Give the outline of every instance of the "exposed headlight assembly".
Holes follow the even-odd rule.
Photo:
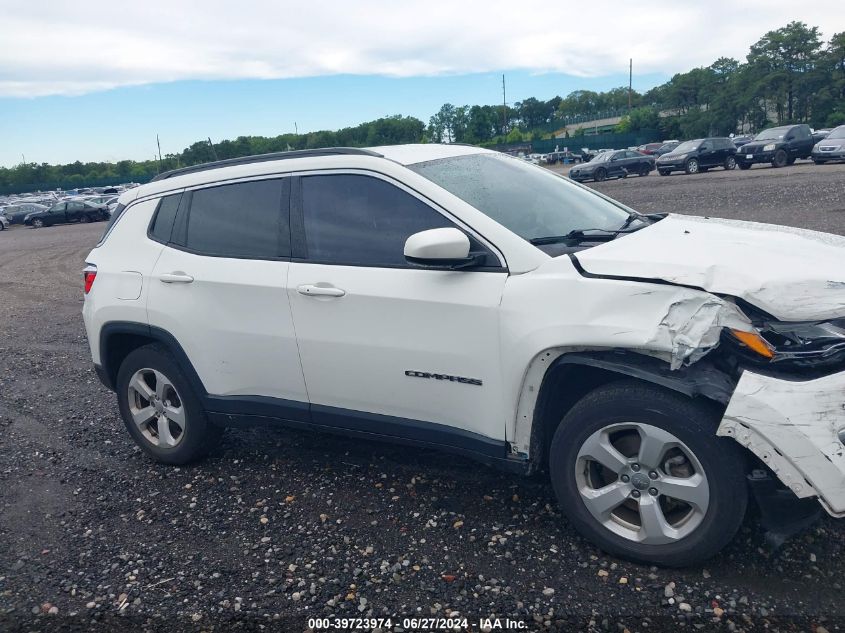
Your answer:
[[[771,143],[773,144],[768,144],[763,147],[762,150],[763,151],[772,151],[775,149],[776,145],[777,144]]]
[[[788,360],[808,360],[829,358],[841,354],[845,354],[845,318],[824,322],[767,322],[760,332],[775,349],[773,362]]]

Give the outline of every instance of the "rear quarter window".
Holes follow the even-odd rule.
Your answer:
[[[98,244],[98,246],[104,243],[116,223],[125,210],[127,206],[124,204],[118,204],[115,208],[107,224],[103,234]]]

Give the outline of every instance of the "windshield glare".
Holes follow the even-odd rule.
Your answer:
[[[701,139],[686,141],[677,146],[671,153],[681,153],[686,152],[693,151],[698,148],[698,147],[701,142]]]
[[[845,126],[840,126],[833,129],[830,133],[824,140],[831,139],[841,139],[845,138]]]
[[[788,128],[771,128],[773,129],[766,130],[758,134],[755,138],[755,140],[769,140],[782,139],[787,132]]]
[[[609,160],[615,152],[610,151],[606,151],[599,154],[589,161],[591,163],[596,163],[605,162]]]
[[[409,165],[408,167],[466,202],[526,240],[544,237],[565,235],[576,229],[618,229],[629,216],[629,212],[623,207],[607,200],[595,193],[541,167],[533,166],[499,153],[481,153],[453,157]]]

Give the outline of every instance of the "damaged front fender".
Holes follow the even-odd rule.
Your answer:
[[[668,311],[658,325],[654,340],[655,344],[668,349],[667,355],[672,370],[677,370],[684,364],[694,363],[718,345],[723,328],[752,332],[754,328],[750,321],[734,304],[712,295],[701,293],[685,297],[671,304]]]

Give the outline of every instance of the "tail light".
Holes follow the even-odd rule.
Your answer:
[[[96,277],[97,273],[97,266],[88,264],[85,268],[83,272],[84,278],[84,294],[88,294],[92,287]]]

